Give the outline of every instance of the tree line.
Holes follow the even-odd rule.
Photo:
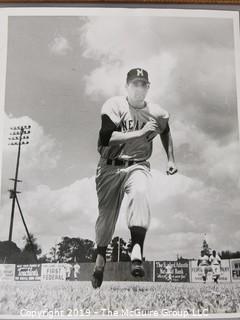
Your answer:
[[[61,238],[61,240],[46,253],[42,255],[42,250],[36,237],[30,233],[31,243],[26,236],[23,237],[24,245],[21,250],[13,241],[0,241],[0,263],[28,264],[35,263],[53,263],[60,262],[58,263],[91,262],[95,262],[96,256],[96,252],[95,243],[91,240],[78,237],[71,237],[65,236]],[[112,240],[107,249],[107,261],[117,262],[118,261],[130,261],[130,256],[132,247],[131,240],[126,241],[120,237],[116,236]],[[240,251],[233,252],[229,250],[223,251],[218,253],[222,259],[227,259],[240,258]],[[201,249],[205,254],[210,255],[211,250],[206,240],[204,240]],[[181,256],[178,256],[178,260],[185,259]],[[35,258],[35,257],[37,257],[37,262]],[[35,256],[33,253],[34,250]]]
[[[23,237],[24,243],[22,250],[13,241],[0,241],[0,263],[28,264],[33,263],[53,263],[60,262],[58,263],[90,262],[95,262],[96,256],[96,252],[95,243],[91,240],[78,237],[71,237],[65,236],[61,238],[61,241],[54,246],[46,253],[42,255],[42,250],[36,238],[33,234],[30,233],[31,243],[27,237]],[[122,238],[114,237],[109,245],[107,249],[107,261],[130,261],[131,241],[126,242]],[[38,258],[36,262],[35,256]]]

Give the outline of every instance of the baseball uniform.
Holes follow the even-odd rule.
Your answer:
[[[203,276],[207,274],[208,272],[209,271],[210,271],[209,261],[209,257],[207,255],[203,255],[205,256],[202,256],[199,258],[200,262],[199,267],[200,265],[200,269]]]
[[[124,195],[126,194],[128,199],[127,206],[127,224],[129,228],[133,226],[139,226],[148,229],[150,224],[149,185],[151,176],[149,159],[152,153],[152,140],[158,133],[154,132],[150,133],[147,137],[137,139],[116,145],[108,145],[113,131],[126,132],[140,130],[146,123],[152,119],[158,123],[159,133],[164,131],[168,125],[169,113],[156,104],[146,101],[142,108],[135,108],[129,104],[127,97],[123,96],[116,96],[107,100],[104,104],[101,111],[102,123],[98,141],[98,150],[100,157],[96,172],[96,187],[98,198],[98,204],[99,214],[95,225],[96,237],[96,242],[98,246],[107,246],[111,240],[113,235]],[[126,161],[133,161],[132,166]],[[122,163],[126,163],[125,167]]]
[[[221,272],[220,271],[220,266],[221,260],[218,254],[217,256],[216,254],[215,258],[212,254],[210,257],[210,260],[212,268],[213,276],[219,276]]]

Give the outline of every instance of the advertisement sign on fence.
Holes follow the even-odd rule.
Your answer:
[[[18,281],[40,281],[41,277],[41,264],[26,264],[22,265],[16,265],[15,268],[15,280]]]
[[[24,264],[20,265],[8,264],[0,264],[0,281],[10,280],[21,281],[45,281],[58,280],[62,281],[67,280],[89,280],[93,268],[93,264],[81,264],[51,263],[47,263],[45,264]],[[169,282],[202,282],[202,270],[197,264],[197,260],[190,261],[186,260],[182,260],[178,261],[166,261],[144,262],[146,264],[153,267],[149,269],[149,276],[144,281]],[[219,281],[222,282],[240,281],[240,259],[224,259],[221,261],[220,276]],[[129,273],[126,273],[126,263],[108,263],[107,267],[106,280],[115,280],[119,277],[118,281],[129,280]],[[210,270],[207,275],[207,282],[213,282],[213,274]],[[130,267],[128,261],[127,265],[129,270]]]
[[[155,281],[164,282],[188,282],[190,281],[189,274],[189,261],[187,260],[182,260],[180,261],[155,261]]]
[[[56,263],[50,264],[46,263],[48,264],[42,264],[42,273],[41,271],[42,277],[40,278],[44,281],[61,280],[66,280],[66,265],[63,263]]]
[[[0,281],[13,280],[14,280],[15,270],[15,265],[13,264],[0,264]]]
[[[221,262],[220,273],[219,282],[230,282],[230,269],[229,260],[222,260]],[[191,281],[194,282],[201,282],[203,281],[202,277],[202,273],[201,268],[197,266],[197,260],[193,260],[195,261],[191,261]],[[207,273],[207,277],[206,282],[213,282],[213,275],[212,271],[210,271]]]

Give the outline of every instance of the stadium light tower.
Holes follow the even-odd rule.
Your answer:
[[[16,200],[18,205],[17,197],[17,193],[21,193],[17,190],[17,183],[22,181],[18,179],[19,163],[20,159],[21,147],[23,145],[29,144],[29,140],[28,142],[31,126],[29,125],[25,126],[17,126],[9,128],[11,129],[8,146],[9,145],[14,146],[18,146],[17,162],[16,164],[15,179],[11,178],[10,180],[14,181],[14,184],[13,189],[9,189],[10,195],[10,199],[12,199],[12,204],[11,215],[9,233],[9,241],[12,241],[12,235],[13,225],[15,206],[15,204]]]

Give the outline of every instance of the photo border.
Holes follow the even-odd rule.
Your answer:
[[[161,16],[156,13],[156,9],[160,9],[162,16],[193,17],[226,18],[233,18],[234,35],[236,76],[237,105],[238,117],[238,129],[240,137],[240,55],[236,53],[240,53],[239,23],[239,14],[238,9],[233,9],[221,8],[221,10],[208,8],[165,8],[159,7],[151,8],[139,6],[142,4],[146,5],[157,4],[190,4],[194,5],[207,4],[240,4],[240,0],[235,1],[226,0],[210,1],[212,0],[198,1],[179,0],[178,2],[170,0],[127,1],[117,0],[113,1],[89,0],[83,2],[78,0],[74,1],[58,0],[53,1],[41,0],[33,1],[29,0],[25,1],[18,1],[10,0],[4,1],[0,0],[0,4],[7,4],[14,3],[16,7],[5,7],[0,6],[0,28],[1,32],[0,47],[0,66],[2,71],[0,75],[0,87],[2,88],[0,96],[0,142],[3,142],[3,117],[5,101],[6,78],[7,64],[7,51],[8,29],[8,16],[75,16],[81,14],[95,17],[96,13],[91,12],[95,10],[99,11],[97,15],[112,15],[117,10],[120,12],[118,14],[126,15],[126,11],[134,9],[135,12],[128,15],[140,16],[148,12],[155,16]],[[120,3],[123,4],[132,4],[138,6],[137,8],[112,7],[77,7],[69,8],[73,4],[98,4],[100,3],[104,5]],[[203,319],[239,319],[240,313],[233,314],[220,313],[216,314],[210,314],[205,317],[198,317]],[[66,7],[30,7],[31,4],[45,4],[43,3],[66,4]],[[24,319],[22,316],[8,315],[0,315],[0,319]],[[105,319],[107,316],[82,316],[81,319]],[[154,317],[154,319],[181,319],[181,317],[168,317]],[[2,168],[2,152],[0,149],[0,168]],[[61,319],[79,319],[79,317],[66,317]],[[29,7],[17,7],[24,4],[29,4]],[[108,316],[107,319],[119,319],[119,317],[112,317]],[[185,319],[197,319],[190,315]],[[133,317],[125,317],[125,319],[136,319]],[[41,319],[50,319],[49,317],[44,318],[42,316]],[[1,191],[1,178],[0,180],[0,193]],[[34,316],[28,319],[36,319]],[[138,317],[138,319],[143,319],[143,317]],[[230,11],[221,11],[226,9]],[[57,319],[56,316],[51,319]]]

